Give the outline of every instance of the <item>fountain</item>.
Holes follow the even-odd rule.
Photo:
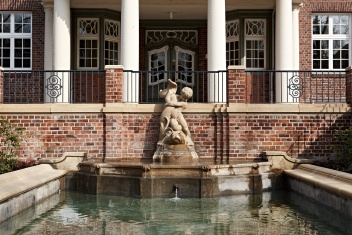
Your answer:
[[[189,162],[198,160],[198,156],[194,148],[194,144],[191,139],[187,123],[183,116],[182,111],[186,108],[187,100],[191,98],[194,92],[188,87],[183,88],[180,95],[176,95],[177,88],[177,84],[169,79],[167,88],[160,91],[160,97],[165,99],[165,105],[160,117],[160,129],[159,140],[157,144],[157,149],[152,159],[157,162]]]
[[[217,164],[213,162],[199,159],[194,146],[187,123],[182,113],[193,93],[192,89],[186,87],[181,90],[180,95],[176,94],[177,84],[168,79],[168,85],[166,89],[160,91],[160,97],[165,98],[165,105],[160,117],[160,129],[157,147],[152,159],[138,161],[125,161],[93,159],[79,164],[79,171],[76,175],[77,179],[77,191],[85,193],[140,197],[169,197],[170,192],[177,192],[177,197],[209,197],[248,193],[257,193],[270,190],[278,187],[280,180],[270,170],[271,163],[266,161],[240,160],[224,164]]]

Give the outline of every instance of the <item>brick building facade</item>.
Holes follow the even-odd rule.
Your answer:
[[[253,102],[255,96],[262,97],[256,89],[269,90],[272,82],[268,79],[257,83],[253,74],[249,75],[248,71],[285,70],[311,70],[319,72],[314,66],[321,66],[319,70],[338,71],[333,59],[327,63],[331,67],[325,68],[325,57],[313,53],[324,53],[324,47],[314,48],[316,42],[327,40],[324,35],[313,35],[313,29],[316,23],[312,17],[348,16],[347,27],[351,26],[352,1],[289,1],[292,12],[295,7],[299,8],[298,20],[291,25],[299,24],[299,34],[291,37],[297,39],[299,49],[284,57],[280,53],[281,37],[277,37],[281,29],[276,19],[280,16],[282,0],[270,1],[258,1],[256,5],[225,1],[226,10],[223,14],[227,27],[227,46],[227,61],[216,51],[212,51],[214,40],[207,19],[212,14],[202,12],[207,6],[207,1],[199,1],[199,12],[180,17],[169,12],[163,18],[156,14],[154,19],[143,10],[153,8],[153,1],[145,1],[140,8],[137,51],[139,55],[131,65],[122,53],[134,53],[134,48],[127,50],[123,46],[123,7],[112,3],[94,8],[93,1],[88,1],[89,8],[84,8],[83,1],[63,1],[69,4],[70,13],[68,31],[69,41],[62,58],[56,57],[63,50],[56,45],[48,49],[48,36],[54,44],[57,40],[54,32],[48,33],[48,16],[67,12],[67,6],[56,0],[2,0],[0,6],[4,26],[4,14],[31,13],[31,70],[87,70],[92,71],[105,70],[105,83],[96,83],[90,81],[75,92],[77,98],[99,90],[99,96],[85,103],[61,104],[54,102],[45,102],[47,84],[42,79],[35,82],[43,93],[35,104],[12,104],[7,96],[13,77],[4,78],[1,82],[5,101],[0,106],[0,113],[17,125],[25,128],[27,136],[22,149],[23,157],[58,157],[67,151],[87,152],[89,157],[142,158],[151,158],[155,150],[159,131],[159,116],[163,105],[147,102],[147,94],[150,90],[147,79],[140,81],[138,89],[139,100],[125,100],[126,84],[123,70],[134,70],[136,65],[139,71],[157,70],[152,63],[154,56],[160,62],[161,52],[170,57],[170,61],[165,62],[165,70],[173,70],[179,67],[169,68],[176,53],[186,54],[192,61],[193,70],[206,71],[218,66],[212,59],[218,57],[227,64],[221,63],[217,70],[227,69],[225,96],[215,101],[208,96],[205,103],[190,103],[184,112],[198,155],[202,158],[225,160],[236,158],[259,158],[264,150],[283,151],[294,157],[327,158],[334,155],[329,145],[334,141],[333,136],[335,131],[349,127],[351,123],[351,92],[350,69],[341,81],[344,98],[338,102],[330,103],[324,99],[331,94],[320,92],[322,103],[296,102],[287,104],[282,100],[270,102],[267,96],[260,98],[261,103]],[[341,55],[347,51],[348,57],[339,58],[340,66],[351,65],[350,31],[348,27],[348,33],[336,39],[346,44],[338,50]],[[112,29],[118,28],[118,34],[104,35],[103,30],[93,36],[93,24]],[[200,96],[209,93],[204,87],[216,88],[217,84],[209,84],[209,79],[197,84]],[[327,75],[331,80],[316,80],[326,91],[335,85],[334,75]],[[279,61],[293,59],[298,51],[299,67],[287,67]],[[97,40],[97,64],[93,66],[95,57],[89,56],[87,50],[94,52],[93,41]],[[245,30],[246,24],[258,27],[255,35],[247,35]],[[197,39],[195,43],[178,33],[195,34]],[[283,89],[287,86],[273,82],[272,91]],[[8,71],[20,71],[15,68],[7,68],[2,63],[4,77]],[[197,9],[193,4],[180,4],[176,7]],[[265,25],[265,34],[259,33],[261,24]],[[319,96],[314,86],[312,97]],[[342,21],[338,24],[341,29],[347,25]],[[264,46],[262,58],[260,49],[257,45]],[[79,35],[79,29],[85,30],[86,34]],[[156,41],[160,33],[164,40]],[[6,39],[7,35],[0,34],[0,39]],[[322,19],[318,26],[323,30]],[[54,29],[61,26],[54,22]],[[33,93],[39,94],[37,90],[32,89]],[[296,42],[293,38],[292,48]],[[274,99],[279,96],[275,92]],[[114,57],[115,52],[120,56]]]

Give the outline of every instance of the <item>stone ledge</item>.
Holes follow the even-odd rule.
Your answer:
[[[38,202],[49,197],[64,188],[64,178],[67,172],[64,170],[56,170],[48,165],[39,165],[0,175],[0,222],[5,220],[34,205]]]
[[[52,168],[57,169],[69,171],[77,171],[79,163],[89,160],[87,158],[87,153],[83,152],[65,152],[62,157],[58,158],[45,158],[39,159],[39,164],[48,164],[52,166]]]
[[[277,169],[290,170],[294,168],[295,168],[301,164],[306,164],[311,163],[311,160],[307,159],[300,159],[289,157],[285,152],[279,151],[264,151],[263,154],[263,158],[268,161],[272,163],[272,169]]]
[[[288,103],[282,104],[247,104],[229,104],[227,110],[228,113],[266,113],[271,115],[276,114],[285,114],[290,113],[294,114],[311,113],[342,113],[351,112],[351,106],[345,103],[308,104],[296,104],[292,103],[292,104]]]
[[[311,113],[342,113],[351,112],[351,106],[345,103],[327,104],[226,104],[204,103],[188,103],[187,108],[182,112],[187,114],[198,113],[254,113],[271,114],[285,114],[290,113],[294,114]],[[39,114],[72,113],[161,113],[163,108],[164,104],[149,104],[127,103],[109,103],[105,104],[28,104],[0,104],[0,113],[11,114],[15,113],[16,114],[34,114],[41,113]]]
[[[39,165],[8,173],[0,175],[0,203],[5,201],[12,197],[14,197],[20,194],[30,190],[44,184],[62,177],[66,175],[67,171],[65,170],[57,170],[53,169],[50,165],[42,164],[44,165]]]
[[[332,193],[340,196],[344,198],[352,199],[352,174],[347,173],[329,169],[321,167],[308,164],[304,164],[297,167],[297,169],[291,170],[286,170],[285,173],[288,177],[296,179],[312,185],[318,188],[323,189]]]

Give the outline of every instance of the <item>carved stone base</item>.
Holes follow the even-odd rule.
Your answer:
[[[157,149],[153,156],[153,161],[155,162],[172,163],[181,163],[198,161],[198,156],[193,146],[186,145],[186,144],[175,145],[158,144]]]

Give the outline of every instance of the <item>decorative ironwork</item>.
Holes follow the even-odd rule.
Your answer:
[[[197,31],[193,30],[174,30],[170,31],[162,30],[148,30],[146,33],[146,44],[157,43],[165,39],[175,38],[180,40],[186,43],[190,43],[194,45],[198,45],[198,38]]]
[[[297,98],[301,97],[302,93],[301,78],[299,76],[295,75],[289,79],[289,83],[288,90],[289,88],[289,93],[293,98]]]
[[[51,75],[47,80],[47,84],[46,89],[47,87],[47,93],[50,98],[56,98],[60,96],[61,95],[62,87],[63,87],[62,84],[61,78],[60,78],[56,75]]]

